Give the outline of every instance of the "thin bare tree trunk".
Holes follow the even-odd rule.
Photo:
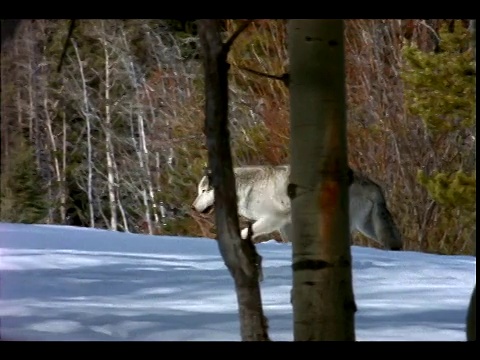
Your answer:
[[[83,107],[82,111],[85,119],[87,131],[87,167],[88,171],[87,180],[87,195],[88,199],[89,215],[90,227],[94,228],[95,226],[94,208],[93,201],[93,172],[92,153],[91,130],[91,119],[90,108],[88,98],[87,86],[83,68],[83,63],[80,57],[78,47],[74,39],[71,39],[73,47],[74,48],[78,63],[81,77],[83,93]]]
[[[212,180],[215,196],[215,215],[217,230],[217,237],[219,249],[226,265],[233,277],[238,301],[240,317],[241,337],[243,341],[268,341],[267,320],[263,313],[259,280],[261,269],[261,260],[251,239],[242,240],[240,234],[237,207],[237,203],[230,145],[230,137],[228,127],[228,79],[227,54],[233,38],[226,44],[222,43],[217,20],[198,20],[200,40],[204,57],[206,103],[205,112],[206,117],[205,128],[207,139],[209,166],[212,172]]]
[[[151,177],[151,173],[149,167],[150,163],[149,158],[149,152],[147,146],[144,121],[143,120],[143,116],[140,115],[138,118],[139,120],[139,125],[140,143],[145,173],[145,177],[144,181],[146,188],[148,192],[150,202],[152,205],[152,213],[156,226],[159,222],[158,212],[156,211],[157,207],[155,201],[154,193],[152,183]]]
[[[156,226],[160,226],[160,220],[158,212],[159,207],[156,201],[154,188],[152,182],[152,178],[149,166],[145,169],[147,170],[147,184],[149,192],[150,199],[152,204],[152,211],[154,219]],[[154,109],[150,95],[150,92],[149,92],[145,82],[143,80],[144,93],[146,96],[149,103],[149,106],[152,122],[154,121],[155,117]],[[144,148],[146,163],[150,165],[149,152],[146,145],[145,134],[143,131],[143,138]]]
[[[127,217],[125,210],[122,204],[121,198],[118,192],[119,192],[120,183],[121,181],[118,169],[116,162],[113,163],[115,174],[115,180],[116,182],[119,186],[116,187],[116,194],[118,205],[118,207],[120,211],[121,217],[122,215],[123,228],[125,232],[129,232]]]
[[[144,126],[143,115],[139,114],[137,117],[137,122],[140,140],[139,138],[140,145],[139,143],[138,154],[140,166],[142,169],[142,194],[144,201],[145,211],[145,215],[148,226],[149,234],[153,234],[153,228],[151,220],[151,212],[149,199],[148,195],[150,191],[147,191],[148,186],[147,185],[150,180],[148,177],[148,163],[146,163],[146,152],[145,135]],[[147,177],[147,179],[144,178]]]
[[[342,20],[290,20],[288,26],[288,46],[290,62],[291,146],[291,176],[288,193],[292,201],[293,241],[293,287],[292,298],[294,317],[294,341],[325,341],[330,340],[355,341],[354,320],[355,306],[352,282],[352,264],[350,248],[348,193],[348,176],[346,134],[345,74],[344,65],[344,28]]]
[[[62,136],[63,134],[62,143],[62,161],[61,184],[62,189],[61,198],[61,210],[62,222],[65,222],[67,219],[66,207],[67,197],[67,185],[66,181],[67,165],[67,129],[66,114],[64,111],[62,114]]]
[[[142,150],[142,145],[139,145],[136,139],[135,130],[135,126],[133,122],[133,115],[134,111],[131,110],[130,122],[131,136],[131,140],[135,149],[138,159],[139,166],[142,172],[139,175],[140,179],[140,189],[138,190],[142,196],[144,208],[144,217],[148,228],[149,234],[153,234],[153,227],[151,219],[150,204],[149,204],[147,191],[145,187],[144,175],[145,173],[144,169],[145,165]],[[143,128],[143,118],[141,114],[136,115],[137,119],[137,126],[139,133]]]
[[[35,154],[38,155],[38,147],[37,149],[36,139],[39,135],[35,133],[35,124],[37,120],[36,112],[34,88],[34,62],[33,58],[35,49],[34,51],[32,44],[33,40],[31,39],[32,33],[29,27],[29,31],[24,33],[29,37],[24,41],[27,41],[29,46],[29,50],[28,56],[29,60],[28,65],[28,85],[27,89],[28,93],[28,116],[29,140],[31,144],[34,144],[35,148]],[[37,165],[40,170],[40,164],[38,156],[36,156]]]
[[[134,66],[131,55],[131,51],[129,46],[129,42],[124,31],[122,31],[122,39],[127,59],[125,62],[125,68],[128,72],[133,86],[135,87],[138,110],[137,122],[139,142],[139,146],[136,147],[140,165],[143,171],[142,174],[142,197],[144,197],[145,215],[148,226],[149,233],[153,234],[152,214],[155,224],[159,225],[159,218],[157,210],[149,165],[150,167],[149,151],[147,145],[147,137],[145,131],[145,124],[142,110],[142,105],[139,92],[140,87],[139,84],[144,82],[144,80],[139,78]],[[132,138],[135,144],[136,144],[135,136],[132,131]]]
[[[100,41],[103,43],[105,63],[105,124],[104,128],[105,134],[105,147],[107,166],[107,186],[109,198],[110,216],[110,229],[116,231],[118,226],[117,213],[116,198],[114,172],[113,168],[114,156],[111,136],[112,130],[111,122],[110,97],[110,57],[107,44],[104,24],[104,20],[102,20],[103,37]]]
[[[62,176],[60,166],[58,150],[54,133],[53,133],[51,117],[49,113],[48,98],[48,94],[45,90],[44,99],[44,103],[45,121],[52,150],[53,150],[53,159],[56,179],[57,185],[57,191],[61,200],[60,199],[60,213],[61,219],[65,219],[66,215],[66,211],[64,202],[62,200],[64,197],[64,186],[62,180]]]

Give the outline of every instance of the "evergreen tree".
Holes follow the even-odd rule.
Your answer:
[[[405,98],[408,109],[412,115],[420,116],[429,134],[429,141],[435,142],[442,138],[447,140],[453,146],[437,150],[445,154],[444,161],[429,173],[422,170],[418,170],[418,180],[427,190],[432,198],[444,207],[447,223],[452,217],[460,221],[464,227],[471,227],[475,223],[476,193],[475,159],[473,139],[475,119],[474,113],[475,105],[475,75],[473,51],[471,44],[471,33],[458,20],[452,30],[445,25],[439,31],[439,49],[434,52],[422,52],[414,43],[404,47],[405,67],[402,74],[405,85]]]
[[[47,204],[45,187],[35,162],[35,156],[33,148],[25,139],[19,138],[17,152],[12,152],[13,155],[9,162],[10,166],[2,175],[1,211],[1,217],[3,221],[8,221],[24,223],[39,223],[43,222],[47,215],[48,204]]]

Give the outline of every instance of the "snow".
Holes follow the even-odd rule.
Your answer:
[[[150,341],[240,341],[238,310],[232,279],[221,259],[216,242],[211,239],[168,236],[151,236],[65,226],[0,223],[0,337],[5,340]],[[354,290],[358,310],[355,316],[357,341],[464,341],[466,312],[473,287],[476,281],[476,258],[472,256],[447,256],[404,251],[395,252],[352,246]],[[293,341],[292,308],[290,302],[291,278],[291,245],[270,241],[256,246],[263,259],[264,280],[261,285],[264,310],[269,321],[269,334],[273,341]]]

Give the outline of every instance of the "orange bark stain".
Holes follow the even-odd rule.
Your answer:
[[[338,207],[340,196],[340,183],[330,179],[326,179],[322,184],[322,186],[320,189],[319,199],[320,215],[321,213],[319,227],[321,237],[325,239],[331,238],[334,225],[334,221],[337,205]]]

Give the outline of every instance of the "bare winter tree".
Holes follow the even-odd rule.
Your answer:
[[[292,200],[293,242],[293,285],[292,298],[294,317],[294,341],[338,340],[355,341],[354,321],[355,305],[352,284],[352,265],[350,247],[348,209],[348,175],[346,143],[346,111],[345,90],[344,25],[342,20],[290,20],[288,27],[288,47],[290,63],[291,149],[291,177],[288,192]]]
[[[239,307],[241,331],[241,337],[243,341],[268,341],[267,322],[263,312],[259,282],[261,271],[261,259],[251,239],[242,240],[240,236],[234,173],[233,173],[228,124],[228,74],[227,55],[231,45],[240,32],[248,26],[248,21],[238,28],[237,32],[225,43],[222,42],[218,20],[198,20],[200,40],[204,59],[206,104],[205,109],[205,132],[207,137],[208,157],[215,197],[215,211],[217,231],[217,239],[220,252],[234,280]]]
[[[110,212],[110,230],[117,230],[118,219],[117,218],[117,202],[115,188],[116,187],[114,170],[115,156],[112,141],[112,116],[110,102],[111,104],[111,97],[110,92],[111,86],[111,72],[113,67],[111,64],[111,56],[106,37],[105,20],[101,20],[102,35],[100,39],[103,46],[105,66],[105,91],[104,95],[105,99],[105,112],[104,127],[103,125],[105,136],[105,153],[107,164],[107,182],[109,202]]]
[[[95,227],[94,205],[93,194],[93,158],[92,135],[92,118],[93,116],[88,94],[87,82],[85,76],[84,67],[77,44],[72,38],[72,43],[78,63],[78,68],[80,73],[82,88],[82,93],[83,105],[81,109],[86,124],[87,146],[87,167],[88,171],[87,182],[88,210],[89,208],[89,224],[91,228]]]

